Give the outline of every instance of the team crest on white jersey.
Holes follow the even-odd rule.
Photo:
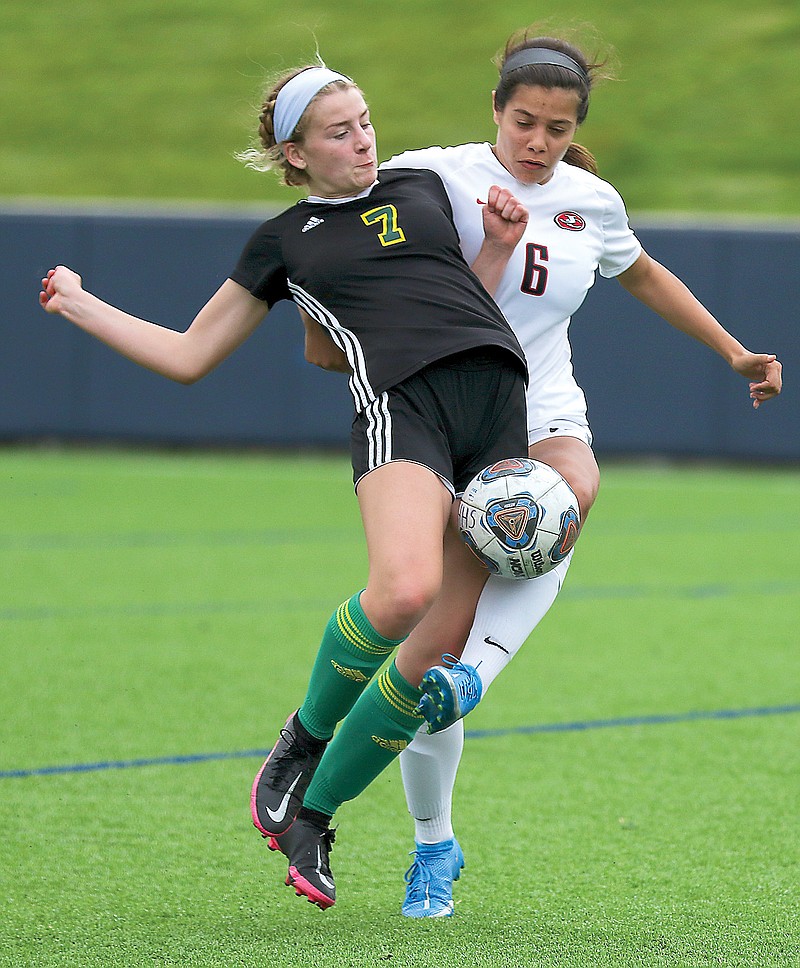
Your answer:
[[[315,216],[311,216],[305,224],[302,229],[302,233],[309,231],[314,228],[323,223],[324,219],[319,218]]]
[[[574,212],[568,211],[564,211],[554,217],[555,224],[560,228],[570,231],[581,231],[586,228],[586,222],[582,216]]]

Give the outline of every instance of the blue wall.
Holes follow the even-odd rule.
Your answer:
[[[62,262],[82,273],[87,289],[133,313],[182,330],[225,278],[261,215],[126,214],[119,212],[0,211],[0,253],[4,295],[0,331],[0,439],[52,437],[172,443],[347,446],[352,407],[344,376],[321,372],[303,362],[302,331],[290,304],[278,306],[258,332],[215,372],[194,387],[177,386],[130,363],[62,320],[43,313],[37,304],[38,282],[48,267]],[[576,373],[587,394],[597,453],[783,459],[799,459],[798,409],[790,387],[800,359],[794,310],[800,260],[800,230],[633,224],[647,251],[674,270],[740,340],[754,350],[779,353],[790,385],[781,399],[753,412],[745,384],[715,354],[674,331],[623,291],[617,283],[599,279],[571,325]]]

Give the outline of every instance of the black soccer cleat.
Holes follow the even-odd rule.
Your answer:
[[[297,896],[304,896],[323,910],[335,905],[336,896],[335,884],[329,864],[329,854],[335,839],[335,830],[316,825],[303,817],[298,817],[287,832],[279,838],[271,838],[268,845],[271,850],[279,850],[290,860],[285,885],[294,887]]]
[[[281,837],[291,827],[302,804],[305,793],[327,745],[326,741],[309,739],[299,733],[295,712],[290,716],[281,730],[278,740],[256,776],[251,789],[251,813],[254,825],[266,837]]]

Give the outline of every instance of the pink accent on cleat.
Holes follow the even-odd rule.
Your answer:
[[[263,825],[259,821],[256,801],[259,782],[263,773],[274,753],[279,741],[278,740],[256,775],[251,788],[250,806],[252,819],[254,825],[264,837],[272,836],[272,832],[265,829]],[[295,710],[287,719],[283,728],[286,729],[289,725],[298,710]]]
[[[310,902],[319,906],[321,910],[325,910],[331,907],[335,904],[335,899],[328,896],[318,890],[308,881],[300,875],[296,867],[290,865],[286,880],[287,886],[294,887],[297,896],[305,896]]]

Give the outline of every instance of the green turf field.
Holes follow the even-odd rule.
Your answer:
[[[469,738],[457,789],[456,827],[468,864],[456,889],[456,916],[446,922],[409,922],[398,914],[412,834],[396,765],[338,815],[339,834],[332,861],[341,900],[324,914],[282,885],[284,866],[250,826],[247,795],[260,758],[303,690],[320,629],[334,607],[364,581],[365,555],[346,461],[340,457],[0,450],[0,710],[0,966],[280,966],[284,968],[610,966],[785,968],[800,964],[798,799],[800,756],[800,542],[800,474],[797,470],[610,466],[560,600],[512,666],[468,720]]]
[[[170,199],[260,203],[266,199],[293,202],[298,194],[280,188],[275,179],[247,171],[231,157],[252,137],[264,77],[313,58],[316,41],[329,64],[357,78],[372,104],[381,159],[405,148],[491,139],[490,91],[498,76],[490,60],[512,31],[551,16],[559,26],[588,22],[617,56],[616,80],[598,88],[580,138],[597,154],[603,176],[616,183],[634,215],[657,210],[800,217],[800,132],[796,120],[800,106],[797,68],[800,16],[798,0],[672,0],[559,0],[558,4],[532,4],[524,0],[406,0],[365,4],[357,0],[306,0],[301,4],[269,4],[259,0],[84,0],[10,1],[4,4],[0,48],[4,60],[0,94],[0,197]]]

